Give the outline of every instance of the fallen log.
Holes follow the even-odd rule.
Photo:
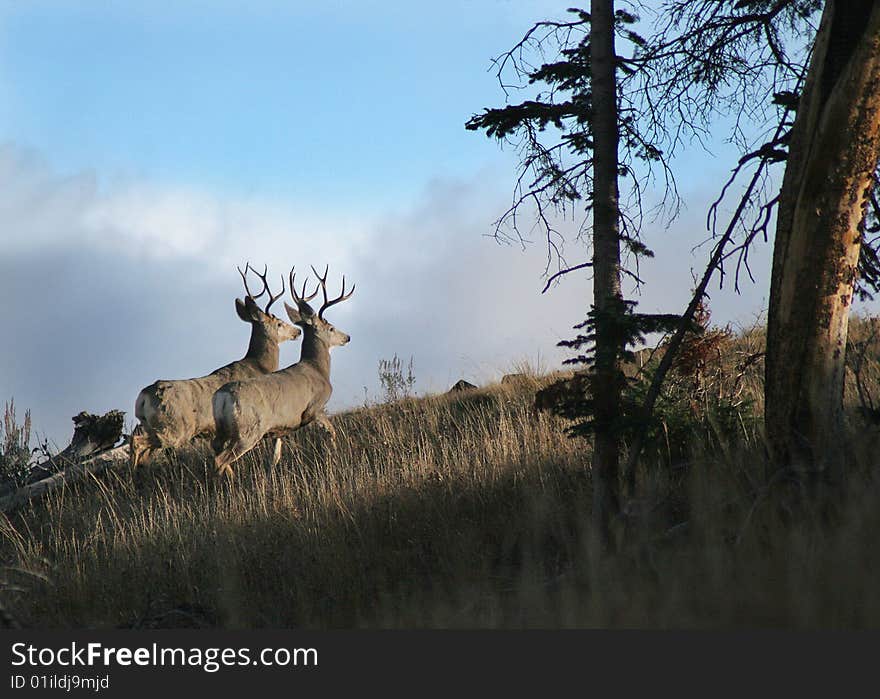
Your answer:
[[[129,444],[124,444],[89,458],[78,464],[73,465],[33,483],[25,485],[0,500],[0,512],[8,513],[13,511],[29,501],[61,486],[71,484],[109,468],[128,463],[129,453]]]
[[[10,513],[29,501],[61,486],[73,483],[112,467],[127,463],[129,456],[129,447],[127,443],[115,446],[122,436],[124,412],[114,409],[101,417],[83,411],[73,418],[75,429],[71,442],[65,449],[34,467],[25,484],[20,487],[0,489],[0,512]]]
[[[101,416],[82,411],[72,418],[74,425],[74,434],[69,445],[60,452],[34,467],[27,479],[26,484],[35,483],[91,456],[114,447],[120,440],[124,423],[124,411],[112,410]]]

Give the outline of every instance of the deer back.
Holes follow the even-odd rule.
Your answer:
[[[251,379],[230,382],[221,387],[214,396],[213,419],[236,423],[234,432],[244,434],[252,433],[262,435],[271,432],[292,430],[311,422],[326,404],[332,392],[332,388],[327,378],[310,365],[301,362],[280,371]]]

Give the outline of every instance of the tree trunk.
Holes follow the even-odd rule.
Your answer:
[[[866,198],[880,154],[880,6],[871,0],[829,0],[825,7],[791,137],[789,156],[781,190],[772,271],[767,333],[765,427],[772,455],[778,464],[835,478],[841,475],[844,438],[843,397],[847,329],[860,248],[860,225],[864,219]]]
[[[614,35],[614,0],[591,0],[591,49],[594,156],[593,177],[593,288],[596,317],[596,350],[592,389],[595,431],[592,470],[593,492],[593,521],[600,539],[606,546],[609,542],[609,523],[619,510],[618,481],[619,442],[618,431],[620,401],[618,332],[608,318],[621,311],[620,254],[618,197],[618,133]]]

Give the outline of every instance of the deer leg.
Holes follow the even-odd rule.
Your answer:
[[[282,440],[279,436],[275,440],[274,450],[273,457],[273,468],[277,466],[280,461],[282,454]]]
[[[138,463],[142,465],[147,465],[151,459],[152,455],[155,450],[147,446],[142,449],[138,458]]]
[[[210,442],[212,450],[216,455],[221,453],[225,447],[228,442],[227,438],[219,435],[217,435]]]
[[[140,424],[133,430],[130,441],[130,466],[133,471],[140,465],[146,465],[154,451],[158,448],[151,435],[144,430]]]
[[[142,449],[141,445],[143,437],[139,424],[132,432],[129,445],[130,451],[130,468],[133,470],[137,468],[140,458]]]
[[[326,413],[322,412],[314,419],[315,424],[321,428],[325,432],[332,442],[335,442],[336,432]]]
[[[237,439],[215,456],[214,462],[217,469],[218,475],[224,475],[231,479],[233,475],[231,464],[240,458],[254,446],[254,443],[249,443],[241,439]]]
[[[231,464],[234,460],[234,455],[232,451],[227,449],[216,455],[215,454],[214,463],[218,476],[224,476],[231,480],[234,475]]]

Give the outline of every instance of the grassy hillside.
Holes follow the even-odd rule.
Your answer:
[[[408,400],[333,416],[338,441],[330,445],[320,430],[304,429],[288,441],[280,467],[270,470],[271,453],[260,447],[236,465],[237,479],[231,484],[214,479],[204,444],[131,476],[121,471],[52,495],[0,523],[0,559],[6,584],[0,600],[23,625],[42,627],[673,627],[880,627],[880,503],[873,432],[856,419],[853,393],[853,448],[859,464],[840,498],[815,516],[791,508],[773,494],[779,486],[763,457],[760,435],[760,336],[751,333],[728,340],[716,363],[704,365],[698,387],[692,371],[674,375],[642,474],[644,493],[627,511],[627,545],[616,557],[599,558],[590,530],[589,447],[566,437],[561,420],[533,410],[534,392],[548,377],[461,394]],[[868,391],[879,384],[865,378]]]

